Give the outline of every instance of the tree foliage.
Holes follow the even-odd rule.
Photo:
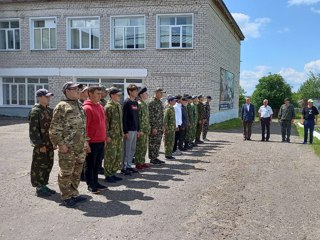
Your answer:
[[[291,98],[292,96],[291,86],[287,83],[286,82],[280,74],[271,74],[269,75],[261,78],[256,86],[256,88],[252,96],[252,101],[256,108],[260,107],[263,103],[263,99],[268,99],[269,103],[270,106],[274,109],[279,109],[280,107],[283,103],[285,98]]]
[[[298,91],[299,97],[302,99],[307,99],[312,98],[319,99],[320,97],[320,74],[316,75],[315,74],[311,72],[309,77],[300,87]]]

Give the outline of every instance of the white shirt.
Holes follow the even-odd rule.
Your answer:
[[[259,109],[259,111],[258,111],[260,114],[261,118],[266,118],[270,117],[273,113],[272,108],[268,105],[266,106],[262,105]]]
[[[178,128],[178,126],[182,124],[182,114],[181,105],[180,103],[177,103],[174,105],[175,115],[176,128]]]
[[[250,104],[246,104],[247,110],[248,112],[250,109]]]

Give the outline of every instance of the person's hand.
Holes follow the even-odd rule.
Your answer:
[[[124,135],[124,139],[127,140],[129,139],[129,134],[127,133],[125,134]]]
[[[293,124],[295,120],[293,118],[291,121],[292,125]]]
[[[59,145],[58,147],[58,151],[61,153],[67,153],[68,152],[68,148],[65,144],[63,145]]]
[[[109,136],[106,141],[108,143],[112,142],[112,140]]]
[[[46,153],[47,149],[46,146],[44,146],[40,148],[40,152],[42,153]]]
[[[143,134],[143,132],[137,132],[137,138],[140,138]]]
[[[156,135],[157,133],[157,129],[153,128],[155,129],[152,129],[152,135]]]
[[[85,145],[86,151],[87,153],[91,153],[91,149],[89,144],[87,141]]]

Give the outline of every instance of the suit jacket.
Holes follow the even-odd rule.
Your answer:
[[[248,112],[247,105],[248,104],[244,104],[242,107],[241,114],[241,119],[244,121],[251,122],[249,121],[253,122],[255,118],[255,111],[254,106],[255,105],[251,104],[250,103],[249,110]]]

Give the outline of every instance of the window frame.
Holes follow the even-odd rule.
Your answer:
[[[156,49],[159,50],[166,50],[179,49],[183,49],[187,50],[194,49],[194,32],[195,24],[194,19],[195,21],[194,14],[195,13],[171,13],[169,14],[156,14]],[[191,16],[192,18],[192,25],[165,25],[170,27],[168,28],[170,29],[173,27],[180,27],[180,35],[181,33],[180,39],[181,37],[180,42],[181,46],[179,47],[172,47],[171,45],[172,43],[171,38],[171,34],[170,32],[169,38],[170,42],[169,43],[169,47],[162,47],[160,46],[161,42],[160,27],[160,18],[164,16],[167,17],[175,17],[175,18],[183,16]],[[192,47],[182,47],[182,27],[185,26],[192,26]]]
[[[110,50],[115,51],[138,51],[145,50],[146,48],[147,42],[146,23],[146,15],[140,14],[136,14],[138,15],[114,15],[110,16],[109,21],[110,19]],[[115,48],[114,45],[114,32],[113,19],[118,18],[136,18],[139,17],[143,17],[144,23],[144,47],[142,48],[124,48],[124,44],[123,43],[123,48]],[[125,41],[125,39],[122,40]],[[136,27],[138,26],[133,26]]]
[[[50,78],[41,76],[42,77],[36,77],[30,76],[26,77],[14,76],[14,77],[9,76],[7,77],[0,77],[0,82],[1,86],[0,88],[1,92],[0,97],[1,95],[0,106],[3,107],[25,107],[29,108],[33,106],[37,103],[37,99],[35,95],[36,94],[33,95],[34,103],[30,105],[28,104],[29,98],[28,90],[28,86],[33,86],[34,90],[34,94],[35,93],[37,89],[37,87],[44,88],[49,88],[49,79]],[[20,103],[19,105],[20,97],[20,93],[19,86],[23,84],[24,88],[25,104],[21,105]],[[9,85],[9,103],[8,105],[4,99],[4,84]],[[12,87],[13,85],[17,87],[17,103],[13,104],[12,101]],[[7,78],[12,78],[14,82],[10,83],[5,83],[3,80]],[[31,78],[36,79],[39,81],[36,83],[28,83],[28,79],[30,79]],[[17,83],[16,84],[15,79],[24,79],[24,83]],[[41,83],[41,79],[46,79],[48,83]]]
[[[30,50],[35,51],[48,51],[57,50],[57,38],[58,40],[57,31],[57,17],[53,17],[55,16],[51,17],[32,17],[29,19],[30,31]],[[34,22],[40,20],[51,20],[49,19],[54,19],[56,25],[55,28],[55,48],[46,48],[48,49],[42,48],[42,37],[41,39],[41,49],[38,49],[34,48],[35,42],[34,35],[34,31],[35,27],[34,26]],[[49,43],[50,45],[51,35],[51,34],[49,34]],[[41,29],[45,28],[46,27],[41,27]],[[52,28],[47,28],[50,29]],[[41,35],[42,36],[42,32]]]
[[[66,39],[67,43],[67,50],[72,51],[99,51],[101,46],[101,20],[100,16],[75,16],[73,17],[67,17],[66,20],[66,31],[67,35]],[[99,29],[99,45],[97,49],[87,48],[82,48],[81,45],[81,34],[79,34],[80,38],[79,36],[80,45],[79,49],[77,49],[71,48],[71,25],[71,20],[75,20],[73,19],[80,20],[97,19],[99,22],[99,27],[96,29]],[[91,46],[91,40],[89,36],[89,46]],[[92,29],[91,27],[90,29]]]
[[[5,22],[18,21],[19,23],[19,28],[7,28],[9,29],[13,29],[13,39],[15,40],[15,30],[18,29],[19,31],[19,49],[16,49],[15,46],[16,42],[14,41],[14,47],[13,49],[9,49],[8,47],[7,34],[8,30],[5,28],[0,28],[0,30],[5,30],[6,40],[6,49],[0,49],[0,51],[21,51],[22,47],[21,36],[21,23],[20,18],[6,18],[4,19],[0,19],[0,22]]]

